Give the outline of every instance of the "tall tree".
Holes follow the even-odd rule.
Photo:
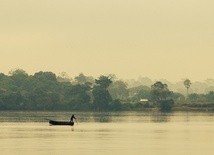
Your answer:
[[[109,87],[109,86],[112,82],[109,76],[103,76],[103,75],[99,77],[100,78],[95,80],[95,81],[97,85],[95,86],[94,87],[92,92],[93,96],[93,103],[95,110],[107,110],[110,104],[111,101],[112,103],[112,99],[110,94],[107,88]]]
[[[163,84],[162,82],[158,81],[152,85],[151,88],[151,96],[154,101],[160,101],[165,100],[170,97],[171,93],[171,91],[169,91],[167,84]]]
[[[77,109],[86,109],[90,107],[90,98],[91,100],[89,93],[89,92],[91,89],[90,85],[86,84],[81,84],[83,85],[78,84],[77,85],[73,85],[69,87],[67,94],[67,98],[69,101],[69,106],[74,108]]]
[[[127,84],[124,82],[120,80],[116,81],[115,81],[110,85],[108,89],[113,99],[118,99],[123,100],[128,98],[129,93],[127,88]]]
[[[184,80],[184,86],[186,87],[187,91],[186,97],[187,96],[188,98],[188,94],[189,92],[188,91],[191,85],[191,81],[189,79],[185,79],[187,80]]]
[[[106,89],[109,87],[112,82],[111,77],[109,76],[104,76],[102,75],[98,78],[100,79],[95,79],[96,84]]]
[[[160,110],[160,111],[164,112],[168,112],[171,111],[172,107],[172,106],[174,102],[172,98],[173,94],[168,88],[167,84],[162,83],[162,82],[159,81],[157,82],[151,86],[151,96],[153,100],[157,103],[158,103]]]

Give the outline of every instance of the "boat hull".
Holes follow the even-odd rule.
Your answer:
[[[66,125],[73,126],[74,124],[74,122],[69,122],[61,121],[57,121],[49,120],[49,124],[52,125]]]

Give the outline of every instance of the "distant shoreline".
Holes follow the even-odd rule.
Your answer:
[[[39,110],[33,109],[35,110],[29,109],[30,110],[26,109],[23,110],[19,109],[9,109],[5,110],[1,109],[0,112],[19,112],[28,112],[26,111],[33,112],[67,112],[71,111],[78,112],[127,112],[125,111],[129,112],[133,111],[134,112],[153,112],[151,113],[158,112],[156,113],[161,112],[157,107],[153,107],[147,108],[142,107],[140,108],[126,109],[114,110],[100,111],[86,110],[69,109],[61,109],[49,110],[51,109],[43,110]],[[172,107],[172,110],[166,113],[179,112],[214,112],[214,105],[208,107],[190,106],[186,106],[178,105],[180,106],[176,106]]]
[[[201,108],[197,107],[174,107],[173,106],[172,111],[181,111],[186,112],[184,111],[189,112],[214,112],[214,107],[205,107]]]

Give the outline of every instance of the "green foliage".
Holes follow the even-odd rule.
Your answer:
[[[172,109],[174,102],[173,100],[164,100],[160,101],[159,107],[161,112],[170,112]]]
[[[187,89],[190,88],[191,84],[191,81],[189,79],[185,79],[187,80],[184,80],[184,85]]]
[[[75,83],[80,84],[86,84],[86,83],[90,84],[94,84],[95,80],[94,78],[90,76],[86,76],[82,73],[79,74],[79,75],[74,78],[75,79]]]
[[[32,76],[28,76],[25,71],[21,70],[14,70],[10,72],[9,76],[0,73],[0,109],[5,110],[46,110],[69,109],[90,109],[90,104],[91,96],[89,95],[91,90],[91,85],[87,83],[82,85],[78,84],[73,86],[70,82],[59,82],[57,79],[55,74],[51,72],[37,72]]]
[[[207,100],[214,103],[214,91],[210,91],[206,96]]]
[[[89,85],[84,85],[76,84],[78,85],[73,85],[68,88],[66,93],[66,97],[68,102],[68,106],[69,105],[74,109],[78,110],[83,109],[88,109],[90,106],[90,96],[88,92],[92,89],[91,88]]]
[[[187,80],[184,80],[184,86],[186,87],[187,91],[187,98],[188,96],[188,91],[191,85],[191,81],[189,79],[185,79]]]
[[[122,104],[119,99],[117,99],[113,101],[112,102],[110,105],[110,110],[116,111],[121,110],[122,106]]]
[[[0,72],[0,110],[93,110],[97,111],[118,110],[128,110],[148,108],[159,107],[161,111],[170,111],[175,100],[176,103],[182,103],[187,102],[192,105],[200,103],[208,103],[209,105],[214,104],[214,92],[212,91],[206,94],[190,94],[187,100],[185,100],[183,95],[178,93],[174,93],[169,90],[167,85],[159,81],[153,84],[151,88],[141,85],[137,87],[129,88],[125,82],[120,80],[116,80],[112,81],[113,78],[116,79],[116,77],[112,75],[106,76],[102,75],[96,80],[92,77],[86,76],[82,73],[77,76],[73,80],[65,73],[57,77],[53,72],[38,72],[33,75],[28,75],[23,69],[11,70],[8,76]],[[149,100],[147,104],[139,104],[141,99],[147,99]]]
[[[108,76],[104,76],[102,75],[98,78],[100,79],[95,79],[96,84],[102,87],[103,88],[107,89],[110,85],[112,82],[111,78]]]
[[[40,72],[34,74],[34,78],[44,82],[52,81],[53,82],[57,82],[57,79],[55,74],[51,72],[44,72],[40,71]]]
[[[170,91],[169,90],[167,84],[163,84],[162,82],[158,81],[152,85],[151,88],[151,96],[152,100],[156,101],[157,102],[164,100],[165,100],[171,97],[172,92]]]
[[[93,89],[92,93],[93,95],[93,100],[94,98],[93,102],[94,108],[96,111],[104,110],[108,110],[109,105],[112,100],[112,99],[107,89],[105,89],[100,86],[95,86]]]
[[[138,101],[140,101],[142,99],[146,99],[150,100],[151,98],[151,91],[147,89],[142,89],[140,90],[134,95],[133,100]]]
[[[171,111],[172,107],[174,103],[173,96],[173,92],[171,92],[168,88],[167,84],[163,84],[162,82],[158,81],[152,85],[151,88],[151,96],[154,101],[155,101],[158,106],[160,110],[160,111],[164,112],[168,112]]]
[[[113,82],[112,82],[108,89],[110,94],[111,94],[111,95],[113,99],[117,99],[124,100],[128,98],[129,94],[127,87],[127,84],[124,82],[120,80],[117,81]]]
[[[108,110],[109,108],[110,103],[112,102],[112,98],[107,88],[108,88],[108,86],[112,83],[111,79],[107,76],[100,76],[98,80],[97,78],[95,81],[97,85],[95,86],[94,87],[92,92],[93,96],[93,101],[94,109],[97,111],[104,110]]]
[[[151,90],[148,86],[140,85],[141,86],[133,87],[128,89],[129,93],[129,98],[130,96],[131,100],[135,101],[139,101],[140,99],[145,98],[150,99],[151,95],[149,94],[151,94]]]
[[[195,102],[200,100],[200,98],[201,98],[199,94],[193,93],[192,95],[191,93],[188,97],[188,100]]]

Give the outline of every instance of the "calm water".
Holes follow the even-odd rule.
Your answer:
[[[47,119],[64,120],[69,120],[70,113],[66,112],[0,112],[0,155],[7,155],[72,155],[70,154],[79,155],[108,155],[112,154],[123,155],[214,155],[214,113],[183,113],[159,114],[136,112],[100,113],[75,113],[79,123],[73,127],[67,126],[49,126]]]

